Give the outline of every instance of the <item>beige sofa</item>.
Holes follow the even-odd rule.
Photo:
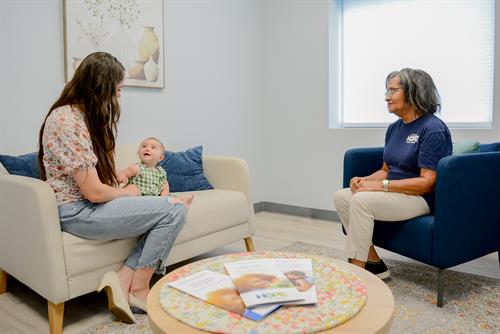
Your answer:
[[[84,294],[95,291],[102,274],[110,270],[116,270],[122,263],[135,243],[136,239],[101,241],[83,239],[60,230],[57,206],[53,191],[45,182],[32,178],[9,175],[0,163],[0,294],[6,292],[8,275],[13,276],[48,300],[49,324],[51,333],[62,333],[64,302]],[[168,259],[169,265],[187,259],[244,238],[247,251],[253,251],[252,236],[254,232],[252,221],[254,215],[253,206],[250,195],[248,165],[237,157],[203,156],[204,173],[214,188],[213,190],[194,191],[195,197],[188,213],[187,223],[179,235]],[[121,169],[135,162],[137,145],[118,147],[116,151],[116,166]]]

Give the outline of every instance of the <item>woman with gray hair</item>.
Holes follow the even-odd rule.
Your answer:
[[[350,262],[366,269],[383,279],[390,276],[390,272],[373,247],[372,238],[375,220],[390,221],[400,221],[431,213],[434,209],[434,190],[439,160],[452,153],[452,145],[450,131],[444,122],[434,115],[440,108],[440,97],[431,77],[425,71],[407,68],[392,72],[386,77],[386,91],[385,98],[389,112],[400,118],[389,126],[386,133],[382,167],[371,175],[353,177],[350,181],[350,187],[337,191],[334,196],[334,201],[338,214],[347,233],[346,253]]]

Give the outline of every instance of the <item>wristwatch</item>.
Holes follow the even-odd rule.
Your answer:
[[[390,181],[386,179],[385,178],[382,182],[383,187],[383,191],[386,192],[388,192],[389,189],[388,189]]]

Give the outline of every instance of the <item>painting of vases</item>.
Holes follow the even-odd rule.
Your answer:
[[[127,0],[127,6],[115,6],[116,0],[87,1],[83,0],[63,0],[65,29],[65,65],[66,81],[70,80],[82,60],[91,53],[98,51],[108,52],[115,56],[125,67],[125,86],[133,86],[157,88],[164,88],[163,31],[163,1],[137,0]]]
[[[150,26],[143,26],[144,29],[141,35],[138,43],[138,47],[139,55],[141,60],[148,61],[151,56],[157,65],[158,64],[160,49],[159,41],[157,36],[154,31],[154,27]]]
[[[146,78],[147,81],[153,82],[157,80],[158,79],[159,71],[158,66],[155,61],[154,63],[153,56],[154,55],[151,55],[149,60],[144,66],[144,74]]]
[[[157,82],[159,75],[159,68],[158,63],[160,52],[160,46],[158,38],[154,31],[154,26],[144,26],[138,42],[138,50],[139,60],[136,60],[137,64],[134,68],[138,69],[141,62],[142,64],[142,73],[135,74],[134,78],[143,78],[149,82]]]
[[[146,80],[146,79],[144,71],[144,66],[146,62],[147,61],[138,60],[134,60],[134,65],[128,69],[127,70],[129,79]]]

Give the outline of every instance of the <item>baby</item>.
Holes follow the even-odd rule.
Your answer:
[[[170,203],[174,204],[181,203],[188,207],[192,202],[194,195],[174,197],[170,194],[166,171],[162,167],[157,164],[164,159],[165,149],[161,141],[156,138],[151,137],[144,140],[139,147],[138,154],[140,162],[132,165],[117,174],[117,181],[121,184],[133,184],[137,186],[141,192],[141,196],[167,196]]]

